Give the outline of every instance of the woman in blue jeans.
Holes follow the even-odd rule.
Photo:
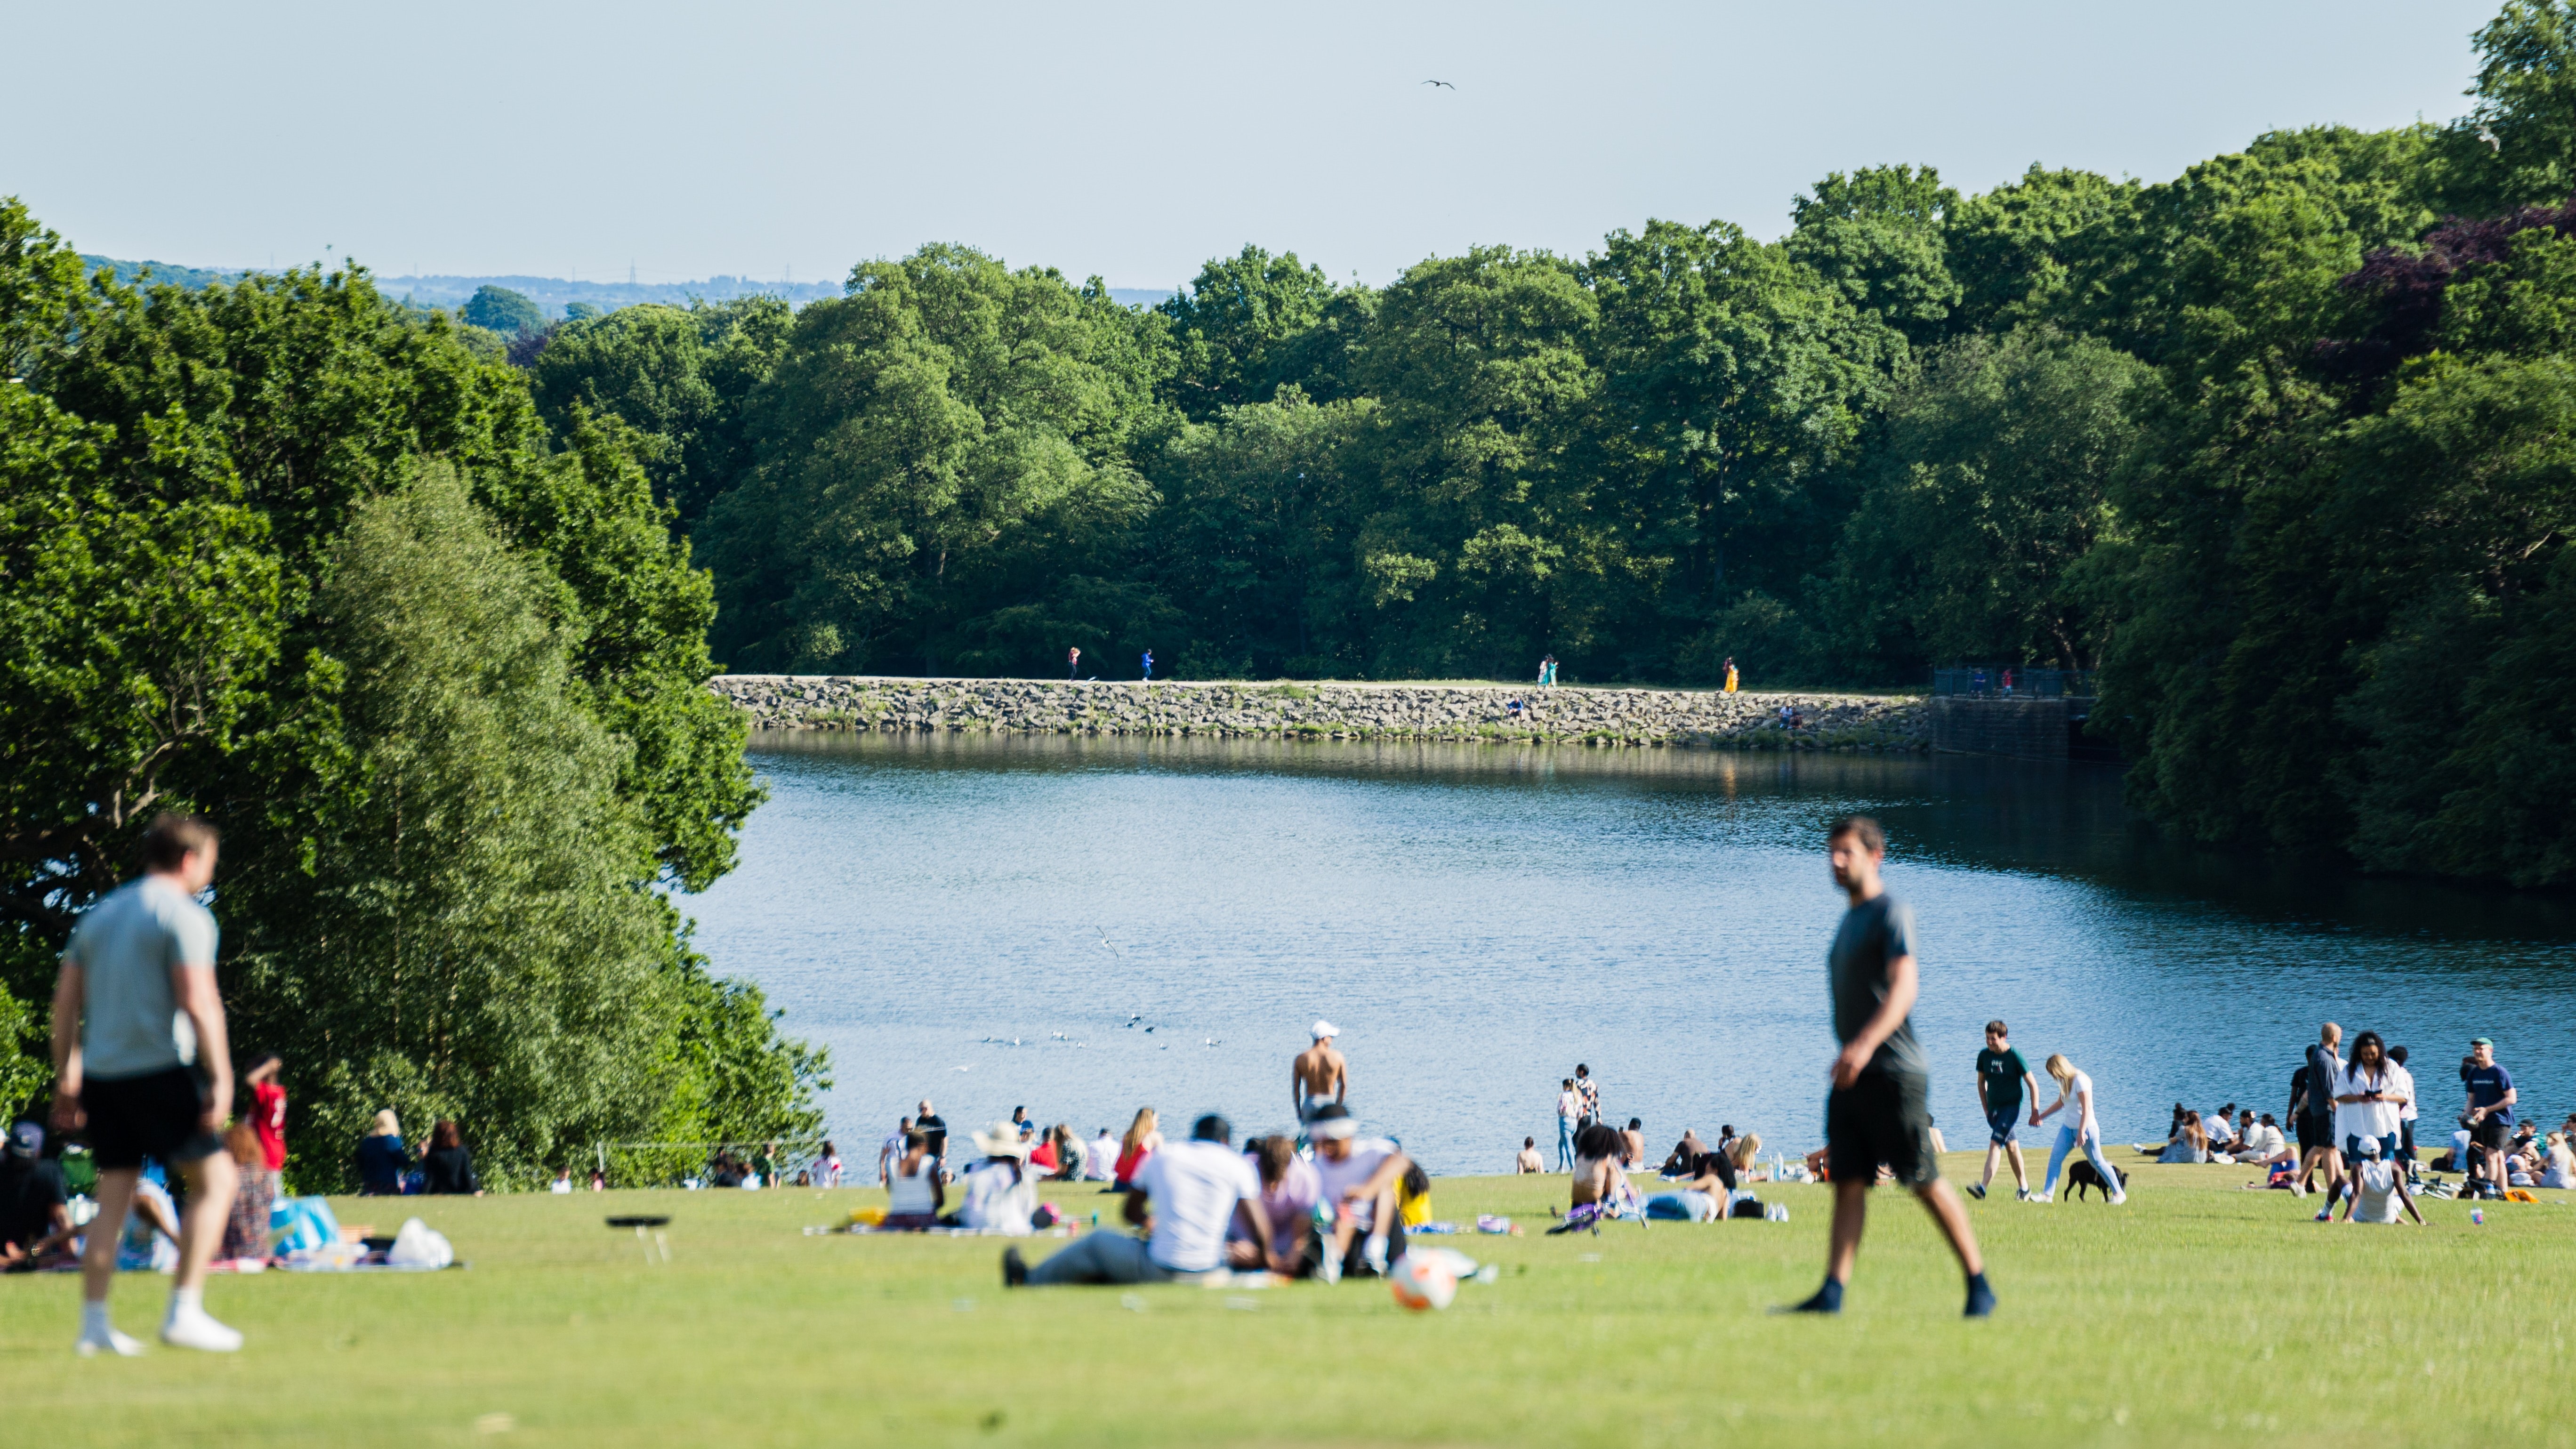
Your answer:
[[[2091,1077],[2077,1070],[2063,1054],[2053,1054],[2045,1061],[2045,1070],[2059,1084],[2061,1095],[2056,1104],[2036,1114],[2034,1125],[2054,1114],[2064,1113],[2041,1191],[2032,1201],[2051,1203],[2066,1155],[2080,1143],[2109,1193],[2109,1203],[2116,1206],[2126,1202],[2121,1180],[2103,1154]]]

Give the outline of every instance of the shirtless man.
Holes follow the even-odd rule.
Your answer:
[[[1311,1029],[1313,1044],[1292,1060],[1292,1101],[1300,1125],[1307,1124],[1324,1105],[1345,1103],[1347,1089],[1346,1059],[1331,1045],[1339,1030],[1328,1021],[1318,1019]]]

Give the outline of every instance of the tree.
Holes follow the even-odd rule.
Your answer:
[[[1879,317],[1918,347],[1938,340],[1963,291],[1946,264],[1945,223],[1960,197],[1939,183],[1936,169],[1896,165],[1832,173],[1793,202],[1794,228],[1783,244],[1786,253],[1841,289],[1855,308]]]
[[[1248,243],[1236,257],[1210,259],[1187,289],[1157,305],[1156,311],[1169,318],[1177,357],[1166,387],[1172,403],[1192,419],[1205,420],[1222,408],[1269,401],[1280,386],[1309,381],[1300,365],[1308,360],[1293,343],[1316,330],[1337,292],[1320,267],[1302,265],[1293,252],[1274,256]]]
[[[480,287],[459,312],[459,320],[469,325],[513,337],[523,337],[538,333],[546,327],[546,319],[541,308],[531,299],[520,293],[487,283]]]
[[[1037,561],[1109,542],[1151,502],[1128,452],[1164,423],[1152,396],[1164,364],[1160,319],[1119,307],[1096,282],[1077,291],[1054,271],[1014,270],[967,248],[938,246],[901,261],[855,268],[847,297],[806,307],[752,408],[761,461],[744,483],[717,500],[702,531],[724,603],[716,649],[736,668],[839,672],[904,664],[935,672],[961,632],[989,631],[1047,591],[1099,576]],[[1021,635],[1010,651],[1031,671],[1062,652]]]

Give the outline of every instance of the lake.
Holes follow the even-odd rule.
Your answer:
[[[1985,1021],[2002,1016],[2031,1064],[2060,1051],[2094,1076],[2106,1137],[2161,1140],[2174,1101],[2282,1113],[2300,1052],[2327,1018],[2412,1046],[2428,1119],[2457,1112],[2456,1061],[2473,1035],[2493,1035],[2529,1114],[2554,1127],[2576,1103],[2576,903],[2175,845],[2130,820],[2115,768],[1980,759],[1162,739],[762,733],[751,756],[774,794],[744,828],[739,869],[684,907],[717,971],[758,981],[791,1032],[831,1049],[830,1129],[855,1170],[872,1173],[876,1142],[925,1095],[959,1135],[1026,1105],[1037,1120],[1122,1131],[1138,1106],[1154,1105],[1175,1137],[1198,1112],[1223,1110],[1243,1135],[1293,1123],[1287,1064],[1319,1015],[1341,1027],[1356,1113],[1442,1173],[1507,1171],[1524,1135],[1552,1156],[1556,1084],[1582,1061],[1601,1082],[1606,1115],[1640,1119],[1657,1155],[1687,1127],[1748,1129],[1795,1153],[1818,1144],[1830,1038],[1822,957],[1841,910],[1819,838],[1824,821],[1864,811],[1888,828],[1887,885],[1916,909],[1925,976],[1915,1024],[1937,1066],[1932,1109],[1953,1149],[1983,1143],[1971,1066]]]

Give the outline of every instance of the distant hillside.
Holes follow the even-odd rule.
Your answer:
[[[692,297],[715,303],[750,295],[772,295],[796,304],[842,295],[840,280],[788,283],[725,275],[681,283],[594,282],[531,276],[378,276],[375,283],[385,295],[440,309],[455,310],[487,284],[528,296],[550,318],[560,318],[569,303],[582,302],[608,311],[645,302],[686,306]],[[195,268],[161,261],[131,261],[84,254],[83,261],[92,268],[111,267],[120,281],[130,283],[148,268],[153,281],[195,288],[230,283],[256,269]],[[1149,307],[1172,295],[1169,289],[1111,288],[1111,297],[1126,306]]]

